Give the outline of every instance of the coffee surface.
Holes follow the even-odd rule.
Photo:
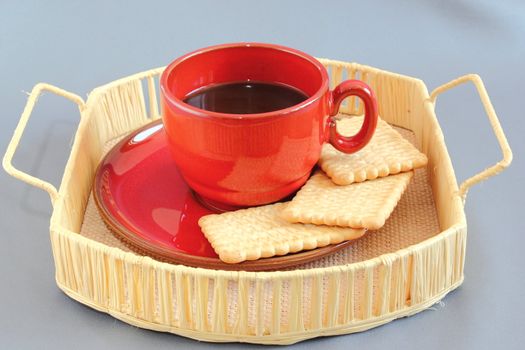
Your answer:
[[[309,97],[298,89],[282,84],[251,81],[244,81],[214,85],[198,90],[188,95],[183,101],[188,104],[198,108],[214,112],[236,114],[247,114],[264,113],[287,108],[295,105],[307,99]]]

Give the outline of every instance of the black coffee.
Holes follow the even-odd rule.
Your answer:
[[[188,96],[183,100],[188,104],[201,109],[222,113],[239,114],[249,114],[269,112],[290,107],[305,100],[309,97],[299,90],[286,85],[261,82],[246,81],[242,82],[227,83],[215,85],[198,90]]]

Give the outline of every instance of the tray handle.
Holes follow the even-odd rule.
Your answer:
[[[15,168],[12,163],[13,157],[38,98],[43,91],[48,91],[68,99],[77,104],[81,113],[85,107],[85,101],[79,96],[49,84],[44,83],[40,83],[35,85],[30,94],[18,124],[14,132],[3,159],[3,166],[6,172],[16,178],[29,184],[44,190],[48,193],[53,204],[58,197],[58,192],[55,186],[50,183]]]
[[[467,82],[471,82],[475,85],[493,130],[501,149],[503,155],[503,159],[492,166],[465,180],[459,187],[458,193],[464,201],[468,191],[471,186],[496,175],[506,168],[511,164],[513,156],[512,151],[509,145],[500,123],[481,78],[476,74],[469,74],[451,81],[434,89],[430,95],[430,102],[435,105],[437,97],[442,93],[459,85]]]

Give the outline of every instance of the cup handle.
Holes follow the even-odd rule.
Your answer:
[[[345,153],[353,153],[359,151],[369,142],[373,135],[377,124],[378,114],[377,102],[373,91],[368,85],[361,81],[357,80],[346,80],[338,85],[334,90],[329,93],[329,117],[327,121],[327,127],[329,130],[329,142],[338,150]],[[365,110],[364,120],[361,129],[354,136],[346,136],[342,135],[337,131],[336,124],[336,118],[334,118],[338,113],[341,102],[348,96],[356,96],[361,99],[364,104],[364,112]]]

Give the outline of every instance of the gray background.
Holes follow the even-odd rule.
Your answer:
[[[466,73],[476,72],[483,78],[515,155],[514,163],[509,170],[471,190],[466,207],[469,235],[464,285],[444,298],[444,305],[360,334],[318,339],[297,344],[295,348],[426,349],[460,348],[469,349],[504,348],[521,349],[525,343],[523,250],[525,226],[522,220],[524,213],[524,121],[525,7],[523,2],[433,1],[366,2],[362,1],[186,1],[182,2],[130,1],[2,1],[0,5],[0,151],[4,151],[26,101],[26,94],[36,82],[49,82],[85,97],[90,90],[112,80],[165,64],[188,51],[213,44],[238,41],[258,41],[278,43],[298,48],[316,56],[353,61],[421,78],[430,89]],[[213,346],[176,336],[138,329],[81,305],[65,296],[55,285],[53,263],[48,234],[51,209],[47,194],[0,173],[0,349],[67,348],[84,349],[123,348],[127,349],[208,348]],[[474,88],[466,85],[444,95],[438,100],[437,115],[443,128],[458,178],[462,180],[500,159],[500,153]],[[78,119],[78,111],[67,101],[49,94],[40,99],[16,157],[15,165],[55,184],[59,182]],[[220,347],[244,348],[243,344]]]

